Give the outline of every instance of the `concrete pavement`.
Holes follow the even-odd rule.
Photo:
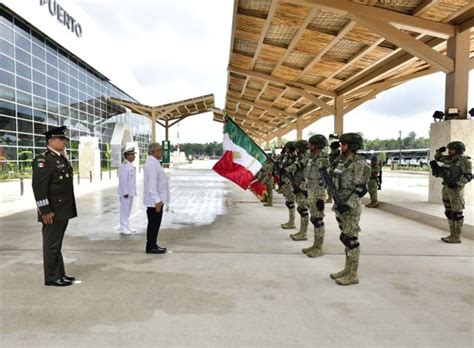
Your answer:
[[[325,255],[317,259],[308,259],[299,250],[312,242],[294,242],[287,236],[292,232],[278,227],[287,217],[281,194],[277,196],[274,208],[263,207],[253,196],[207,170],[194,165],[170,171],[174,202],[166,215],[158,243],[168,247],[171,253],[157,256],[144,253],[144,228],[146,221],[139,196],[133,212],[132,226],[138,227],[138,235],[121,236],[113,229],[118,223],[118,201],[115,187],[106,188],[94,194],[83,195],[78,199],[79,217],[71,221],[63,248],[67,272],[80,278],[82,283],[66,288],[43,287],[40,225],[35,222],[35,211],[31,210],[0,218],[1,347],[40,346],[138,347],[142,346],[241,347],[344,347],[352,346],[375,347],[472,347],[474,334],[474,285],[473,268],[474,242],[468,239],[459,245],[447,245],[438,240],[446,232],[375,209],[364,209],[362,218],[360,284],[348,287],[337,286],[327,275],[342,268],[344,257],[334,216],[327,206]]]

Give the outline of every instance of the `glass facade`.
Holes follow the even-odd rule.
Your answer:
[[[149,120],[139,115],[132,114],[127,116],[121,108],[107,102],[110,97],[131,101],[137,101],[111,83],[108,79],[30,25],[18,16],[1,5],[0,10],[0,171],[21,169],[29,166],[33,157],[45,149],[45,138],[42,133],[53,127],[64,125],[68,126],[70,142],[67,149],[73,165],[77,166],[79,136],[94,136],[98,138],[101,154],[102,165],[106,166],[110,151],[110,143],[115,123],[131,123],[134,131],[134,141],[138,142],[140,150],[140,157],[145,156],[151,133]]]

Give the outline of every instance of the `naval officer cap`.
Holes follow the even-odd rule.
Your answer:
[[[135,148],[133,147],[127,147],[123,152],[123,153],[125,156],[129,154],[135,154],[136,152],[135,153]]]
[[[67,127],[65,126],[60,126],[62,127],[58,127],[52,128],[46,132],[42,133],[46,136],[46,140],[48,140],[52,138],[59,138],[68,139],[68,137],[66,135]]]

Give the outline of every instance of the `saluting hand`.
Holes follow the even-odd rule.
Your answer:
[[[43,215],[42,214],[42,219],[44,224],[52,224],[53,222],[54,213],[50,212],[52,213],[50,213]]]

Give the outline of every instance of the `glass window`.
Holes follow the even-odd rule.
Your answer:
[[[17,33],[15,33],[15,44],[16,46],[21,48],[28,52],[31,52],[30,41]]]
[[[69,107],[67,106],[60,106],[60,110],[59,111],[60,115],[68,117],[69,115]]]
[[[33,113],[33,117],[35,121],[40,122],[46,122],[47,116],[46,118],[46,113],[43,111],[38,110],[34,109]]]
[[[17,91],[17,102],[22,104],[31,106],[32,104],[32,95],[30,94],[19,91]]]
[[[17,117],[20,118],[24,119],[31,120],[33,115],[33,112],[31,108],[19,105],[17,107]]]
[[[33,106],[41,110],[46,110],[46,99],[45,99],[38,97],[34,96],[33,99]]]
[[[0,114],[14,117],[16,113],[15,106],[14,104],[8,102],[2,101],[0,101]]]
[[[31,93],[32,89],[31,84],[31,80],[27,80],[20,77],[17,77],[16,80],[17,85],[17,89],[30,93]]]
[[[49,52],[47,52],[46,55],[46,59],[47,63],[53,65],[51,66],[57,67],[58,65],[58,60],[57,56],[52,54]]]
[[[46,88],[38,84],[34,83],[33,84],[33,94],[41,97],[46,98]]]
[[[0,144],[5,145],[16,145],[17,140],[16,133],[12,133],[8,132],[0,131]],[[7,159],[12,159],[5,155],[5,149],[9,149],[8,148],[2,147],[2,157],[6,158]],[[16,160],[16,155],[15,158]]]
[[[40,148],[45,148],[46,146],[46,140],[45,136],[35,136],[35,146],[37,149]]]
[[[13,57],[14,53],[14,50],[13,45],[4,40],[0,38],[0,52],[8,56]]]
[[[19,75],[28,79],[31,79],[31,67],[27,66],[24,65],[18,62],[16,62],[16,71],[17,75]]]
[[[71,108],[70,113],[71,118],[76,119],[80,118],[79,117],[79,112],[77,110],[73,109],[72,110]]]
[[[68,63],[60,59],[58,62],[58,68],[62,71],[66,73],[68,73],[69,68]]]
[[[18,133],[18,146],[26,146],[30,147],[33,146],[33,136],[30,134],[26,134]]]
[[[0,24],[0,38],[4,38],[6,40],[10,42],[13,42],[13,33],[12,29]]]
[[[0,129],[5,130],[12,131],[16,131],[16,122],[15,118],[12,118],[4,116],[0,116]]]
[[[44,47],[44,39],[43,35],[42,35],[38,33],[33,30],[31,32],[31,37],[33,42],[42,47]]]
[[[61,82],[59,84],[59,91],[65,94],[68,94],[69,90],[69,87],[65,84]]]
[[[47,125],[43,123],[34,122],[34,133],[37,134],[42,134],[47,131]]]
[[[12,147],[2,146],[2,155],[3,159],[9,160],[16,161],[17,157],[17,149],[16,147]],[[3,133],[6,135],[2,136],[0,134],[0,137],[5,138],[0,141],[8,141],[12,138],[10,133]],[[16,136],[14,137],[15,141],[12,145],[16,145]]]
[[[59,100],[58,92],[48,88],[47,91],[47,97],[48,101],[58,102]]]
[[[33,55],[37,57],[43,59],[41,60],[45,60],[45,56],[46,52],[45,52],[44,48],[34,44],[32,46],[32,51]]]
[[[57,115],[58,111],[58,104],[50,101],[48,101],[47,105],[47,109],[49,112],[56,113]]]
[[[48,88],[50,88],[56,90],[58,89],[58,81],[55,79],[48,76],[47,79],[47,84]]]
[[[48,75],[57,79],[58,77],[58,72],[57,68],[54,67],[48,64],[47,65],[47,75]]]
[[[15,102],[15,92],[13,88],[10,88],[6,86],[0,85],[0,99],[3,99]]]
[[[48,118],[47,123],[50,125],[58,125],[58,117],[57,115],[52,113],[48,113]]]
[[[76,88],[74,89],[78,89],[78,80],[72,77],[70,77],[70,86]]]
[[[61,94],[59,96],[59,102],[64,105],[69,106],[69,97],[67,95]]]
[[[64,83],[67,84],[68,84],[69,80],[68,75],[65,73],[61,71],[59,71],[59,81]]]
[[[2,23],[9,27],[12,27],[13,19],[13,17],[9,14],[3,10],[1,8],[0,10],[0,23]]]
[[[15,80],[14,75],[3,70],[0,70],[0,82],[11,87],[15,87]]]
[[[38,70],[44,73],[46,71],[45,62],[35,57],[33,57],[33,67]]]
[[[30,35],[30,31],[29,26],[15,19],[14,28],[14,30],[18,33],[22,34],[24,36],[29,39]]]
[[[31,55],[28,53],[17,47],[15,50],[16,59],[21,62],[28,66],[31,66]]]
[[[33,71],[33,81],[43,85],[46,85],[46,77],[43,73],[35,71]]]
[[[10,72],[13,72],[14,70],[14,60],[4,55],[1,55],[0,53],[0,68],[2,68]]]
[[[46,39],[46,50],[52,54],[55,55],[57,55],[57,49],[55,44],[50,41]]]

